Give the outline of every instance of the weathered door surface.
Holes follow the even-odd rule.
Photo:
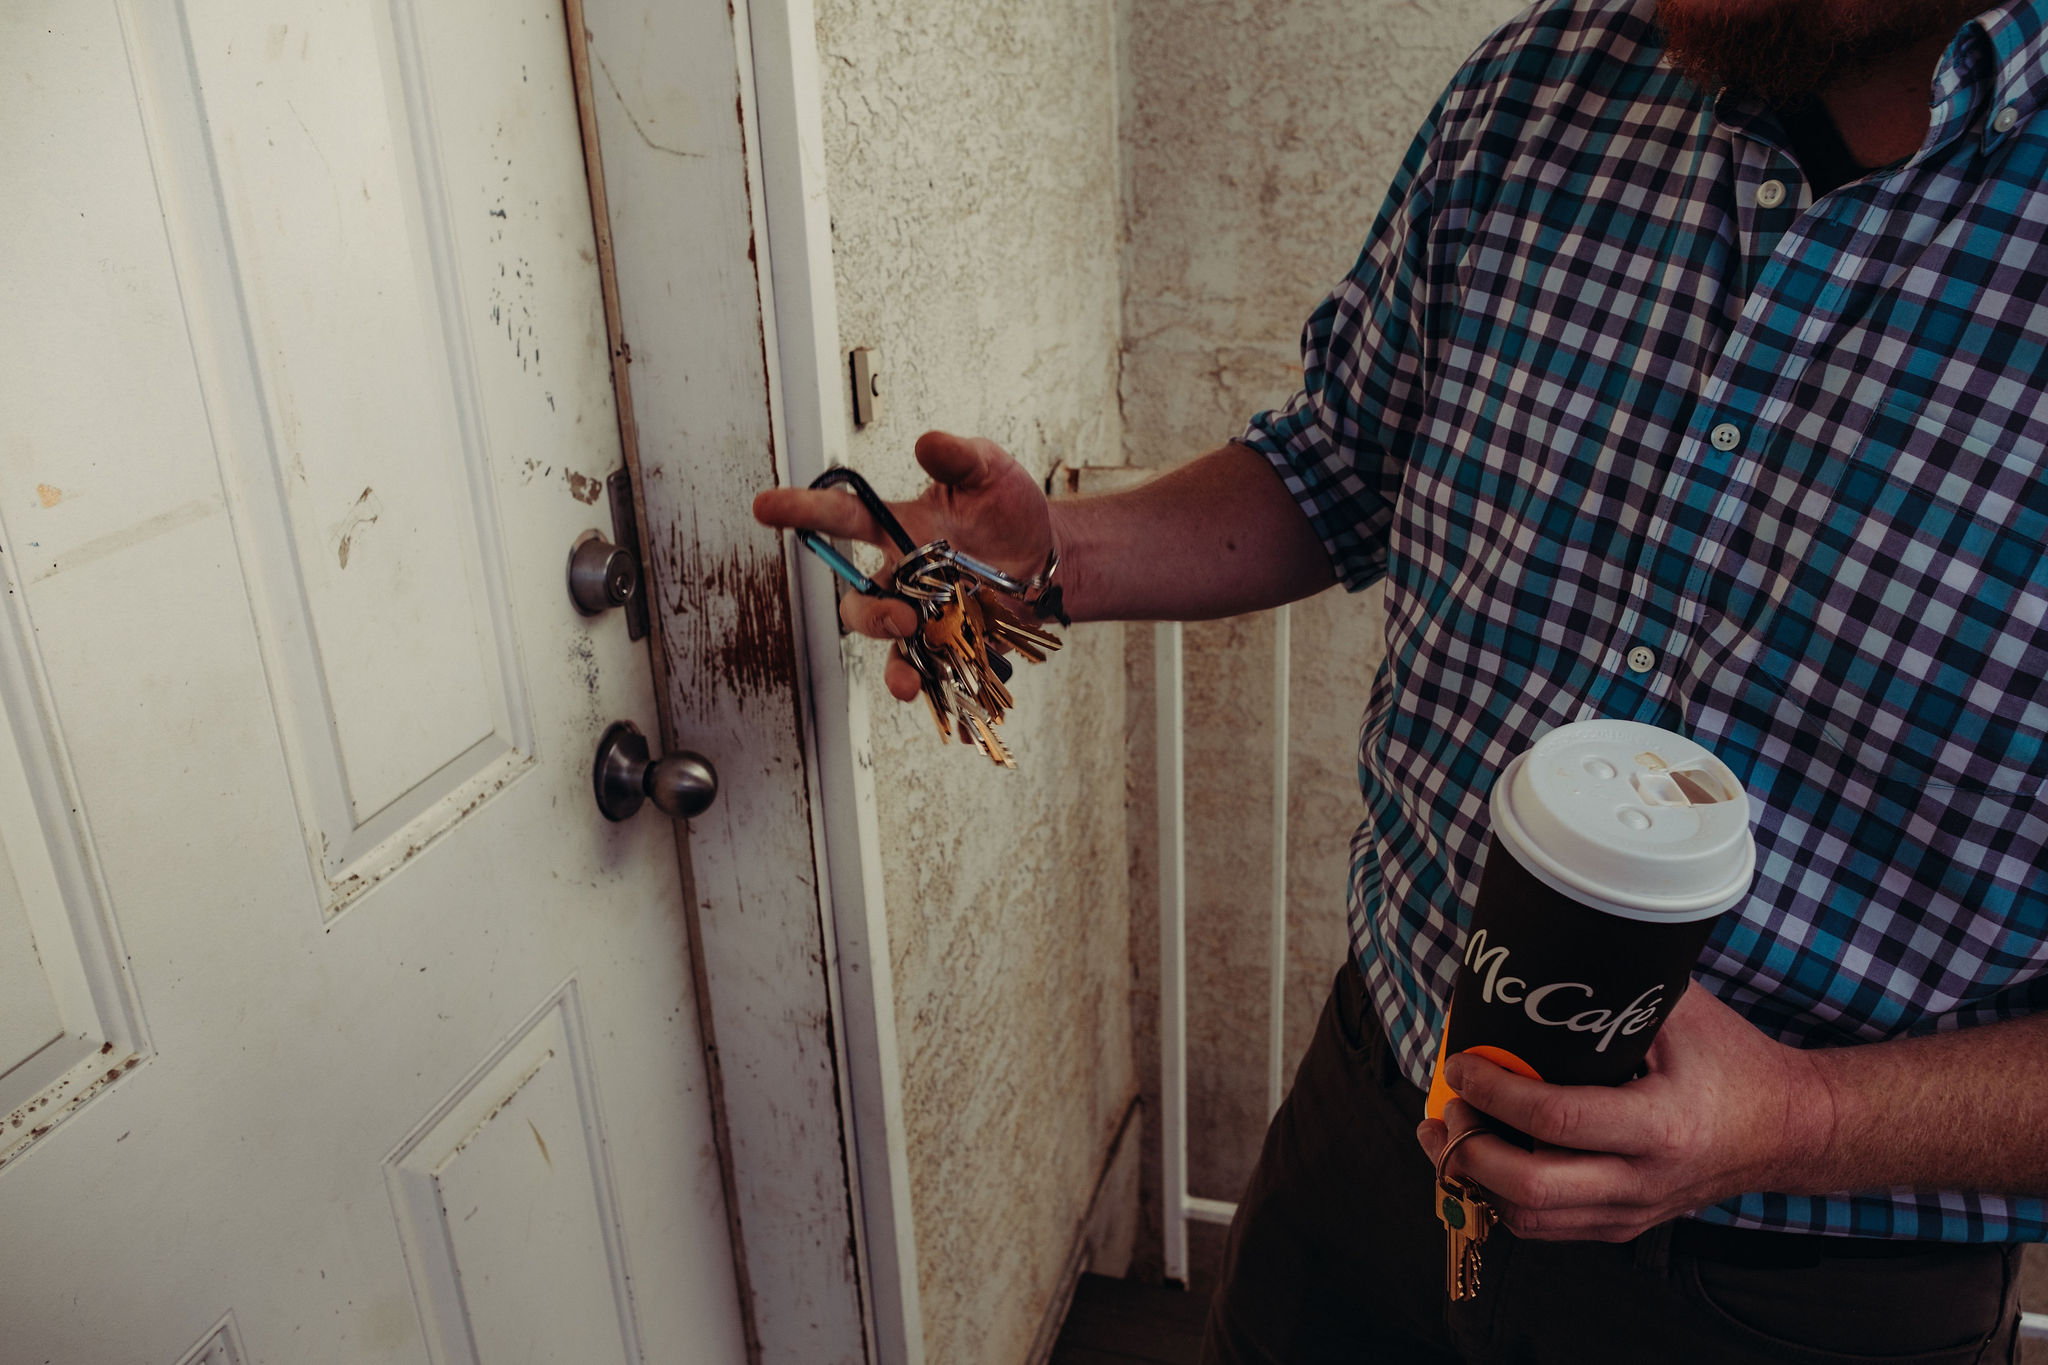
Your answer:
[[[602,482],[621,460],[563,20],[551,0],[12,0],[0,7],[0,1014],[0,1359],[9,1362],[732,1362],[744,1353],[670,825],[653,811],[614,827],[593,810],[589,768],[599,734],[615,718],[658,733],[647,659],[618,616],[579,618],[562,583],[577,533],[611,526]]]

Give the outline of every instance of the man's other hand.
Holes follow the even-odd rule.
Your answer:
[[[1491,1115],[1537,1139],[1531,1153],[1489,1133],[1464,1142],[1452,1156],[1451,1171],[1484,1185],[1505,1225],[1519,1237],[1547,1240],[1625,1241],[1671,1218],[1749,1191],[1795,1189],[1823,1165],[1835,1118],[1830,1090],[1810,1054],[1772,1041],[1695,982],[1673,1010],[1648,1054],[1648,1075],[1622,1086],[1560,1086],[1529,1080],[1470,1055],[1452,1057],[1445,1076],[1460,1097],[1448,1107],[1445,1121],[1425,1120],[1416,1133],[1432,1163],[1450,1135],[1480,1124],[1479,1113]]]
[[[933,481],[916,499],[888,505],[912,540],[920,546],[938,538],[1018,578],[1026,580],[1043,569],[1054,543],[1049,501],[1040,484],[993,441],[932,431],[918,438],[915,455]],[[842,488],[819,489],[775,488],[757,495],[752,509],[757,520],[770,527],[811,530],[881,546],[884,552],[883,580],[901,555],[859,501]],[[848,630],[880,639],[902,640],[918,628],[918,617],[909,602],[847,593],[841,599],[841,617]],[[899,652],[892,650],[885,673],[885,683],[897,699],[910,702],[920,695],[919,677]]]

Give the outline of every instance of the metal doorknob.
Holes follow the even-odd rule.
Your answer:
[[[718,779],[712,764],[700,754],[683,751],[652,760],[645,735],[630,721],[618,721],[607,728],[598,746],[593,773],[596,802],[605,819],[616,822],[631,818],[648,799],[672,818],[688,819],[704,813],[717,797]]]
[[[625,606],[636,593],[639,577],[639,566],[632,552],[609,542],[597,530],[583,532],[574,543],[568,566],[568,584],[571,597],[579,612],[587,616],[596,616],[613,607]]]

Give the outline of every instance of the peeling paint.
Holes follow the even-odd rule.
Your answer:
[[[523,1071],[503,1096],[451,1149],[444,1163],[461,1153],[508,1107],[514,1102],[523,1090],[557,1054],[551,1047]],[[540,1141],[537,1128],[534,1133],[536,1141]]]
[[[87,1102],[141,1063],[144,1055],[136,1052],[98,1075],[75,1069],[0,1120],[0,1169],[24,1153],[34,1141],[46,1134]],[[90,1059],[95,1063],[112,1052],[115,1046],[109,1041]]]
[[[572,496],[578,501],[588,504],[594,504],[604,492],[605,486],[603,479],[590,477],[572,469],[565,469],[563,474]]]
[[[362,531],[378,521],[382,511],[381,501],[377,499],[372,488],[366,487],[343,519],[336,533],[336,551],[339,567],[345,571],[349,564],[353,541]]]
[[[786,701],[796,691],[796,660],[784,565],[778,554],[737,551],[720,561],[708,561],[694,535],[686,548],[682,527],[673,527],[667,553],[671,589],[665,626],[667,645],[683,676],[705,676],[725,695],[743,704],[751,700]],[[709,715],[710,698],[691,699]]]
[[[604,706],[605,701],[601,675],[593,642],[587,633],[578,632],[571,637],[567,653],[567,663],[574,681],[582,690],[584,698],[584,724],[595,743],[595,737],[607,722]]]
[[[515,751],[466,784],[454,790],[389,839],[363,855],[346,875],[329,882],[329,896],[325,911],[327,929],[331,931],[335,921],[353,902],[460,824],[468,815],[536,767],[532,753]],[[321,836],[316,854],[319,866],[325,867],[328,861],[325,835]]]

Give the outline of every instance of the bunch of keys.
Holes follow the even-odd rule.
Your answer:
[[[896,597],[914,604],[921,624],[917,634],[900,642],[903,654],[919,675],[922,691],[942,739],[957,738],[1005,768],[1015,768],[1015,759],[996,732],[1014,701],[1006,686],[1013,673],[1006,649],[1038,664],[1062,645],[1057,636],[1024,621],[998,599],[998,593],[1024,598],[1030,586],[938,540],[918,548],[862,476],[847,468],[834,468],[812,482],[812,489],[848,485],[904,556],[885,590],[814,531],[798,531],[798,541],[822,558],[834,573],[863,595]]]
[[[1449,1140],[1436,1160],[1437,1217],[1445,1225],[1447,1240],[1447,1292],[1452,1303],[1474,1297],[1479,1290],[1480,1249],[1498,1218],[1485,1199],[1485,1190],[1473,1181],[1446,1174],[1446,1164],[1452,1153],[1463,1141],[1486,1130],[1472,1127]]]

